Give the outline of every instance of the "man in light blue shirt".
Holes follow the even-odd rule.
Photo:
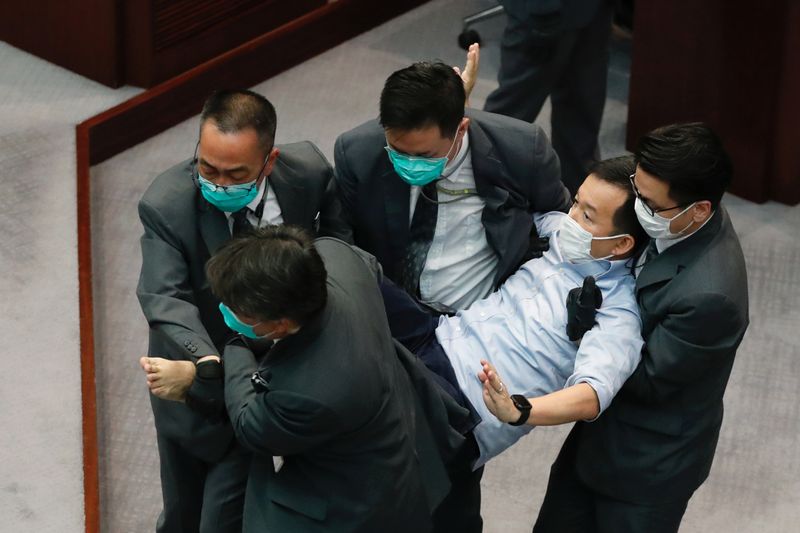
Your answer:
[[[431,318],[416,314],[397,288],[384,282],[383,291],[393,335],[418,355],[435,374],[444,388],[473,412],[476,424],[472,430],[473,448],[460,459],[478,474],[468,478],[473,491],[479,489],[481,466],[533,429],[522,420],[514,425],[502,423],[490,413],[483,400],[483,386],[479,378],[485,360],[491,360],[505,380],[505,387],[526,397],[543,397],[542,424],[557,424],[597,418],[639,363],[642,344],[638,309],[634,294],[634,279],[631,272],[631,260],[640,243],[647,241],[634,213],[634,200],[628,177],[633,167],[632,158],[624,157],[598,163],[579,190],[569,214],[549,213],[537,216],[536,222],[540,235],[550,235],[550,248],[542,257],[528,261],[495,292],[452,317]],[[603,296],[594,327],[587,332],[579,343],[568,339],[566,299],[570,291],[582,285],[585,276],[593,276]],[[463,530],[479,530],[474,523]],[[454,478],[455,491],[463,490]]]

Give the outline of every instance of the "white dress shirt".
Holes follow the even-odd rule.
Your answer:
[[[261,181],[256,197],[246,206],[248,208],[247,219],[253,227],[260,228],[269,225],[283,224],[283,220],[279,204],[272,188],[269,182],[269,177]],[[265,192],[267,195],[260,221],[256,217],[255,212]],[[232,233],[233,221],[231,212],[225,212],[229,229]]]
[[[447,202],[459,197],[458,201],[438,204],[436,228],[420,279],[420,293],[423,301],[440,302],[456,309],[463,309],[491,293],[499,259],[487,240],[481,218],[485,204],[482,198],[476,194],[460,197],[439,191],[437,201]],[[468,134],[465,134],[458,152],[443,173],[438,186],[452,190],[476,189],[472,165]],[[410,223],[420,192],[420,187],[411,187]]]
[[[453,368],[461,390],[483,420],[473,430],[481,454],[474,467],[478,467],[510,446],[534,428],[530,425],[514,426],[501,422],[490,413],[483,400],[483,386],[477,376],[482,358],[494,364],[509,392],[530,397],[537,397],[583,382],[587,383],[597,392],[601,414],[640,362],[643,343],[638,307],[634,294],[634,280],[627,260],[598,260],[576,264],[564,260],[559,247],[557,230],[564,213],[549,213],[537,218],[537,227],[541,236],[550,235],[550,248],[542,257],[528,261],[495,292],[453,317],[441,317],[435,333]],[[571,289],[581,286],[586,275],[593,275],[604,298],[596,317],[597,324],[584,335],[579,344],[570,340],[566,332],[567,319],[566,298]]]

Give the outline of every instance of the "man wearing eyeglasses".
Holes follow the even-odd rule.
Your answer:
[[[154,393],[188,394],[186,403],[166,401],[151,394],[161,465],[163,508],[156,528],[157,532],[239,532],[249,457],[235,443],[232,430],[220,409],[212,409],[222,390],[222,367],[219,355],[231,333],[218,310],[219,301],[212,295],[204,271],[206,261],[231,235],[247,229],[282,223],[299,226],[314,233],[350,240],[350,231],[339,222],[339,206],[329,163],[313,144],[306,142],[275,146],[276,113],[270,101],[252,91],[217,91],[204,104],[200,122],[200,136],[194,157],[175,166],[157,177],[139,202],[139,215],[145,231],[141,239],[142,267],[137,294],[150,327],[149,354],[177,361],[181,379],[171,381],[167,392],[156,378],[147,383]],[[215,390],[190,390],[195,374],[210,378]]]
[[[636,197],[637,218],[652,240],[637,264],[636,295],[642,321],[642,335],[645,341],[641,362],[604,413],[592,424],[577,422],[553,464],[546,494],[533,533],[593,531],[623,533],[677,531],[691,495],[707,479],[714,456],[723,415],[723,396],[738,347],[748,326],[748,296],[745,264],[739,241],[721,199],[732,175],[731,162],[718,137],[706,125],[695,123],[662,127],[644,136],[636,149],[637,169],[630,179]]]

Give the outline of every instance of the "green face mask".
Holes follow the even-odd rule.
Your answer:
[[[254,327],[258,326],[261,322],[251,326],[243,322],[235,315],[231,309],[221,302],[219,305],[219,309],[223,317],[226,324],[230,329],[247,337],[253,339],[266,338],[269,334],[261,336],[257,335],[254,330]]]
[[[413,157],[400,153],[387,146],[385,148],[388,153],[396,173],[405,181],[413,186],[424,186],[440,177],[448,161],[446,157],[440,158],[427,158]]]
[[[455,146],[458,135],[455,135],[452,144],[445,157],[435,158],[415,157],[400,153],[388,146],[388,141],[385,147],[396,173],[405,181],[413,186],[424,186],[439,178],[442,174],[448,162],[448,156]]]
[[[256,198],[258,191],[256,184],[257,180],[248,183],[233,185],[225,187],[218,186],[202,177],[198,174],[198,182],[202,195],[207,201],[218,209],[225,212],[233,212],[238,211],[246,206]]]

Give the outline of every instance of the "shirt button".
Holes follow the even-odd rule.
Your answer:
[[[480,315],[481,317],[485,317],[486,315],[486,313],[485,312],[481,312]]]

